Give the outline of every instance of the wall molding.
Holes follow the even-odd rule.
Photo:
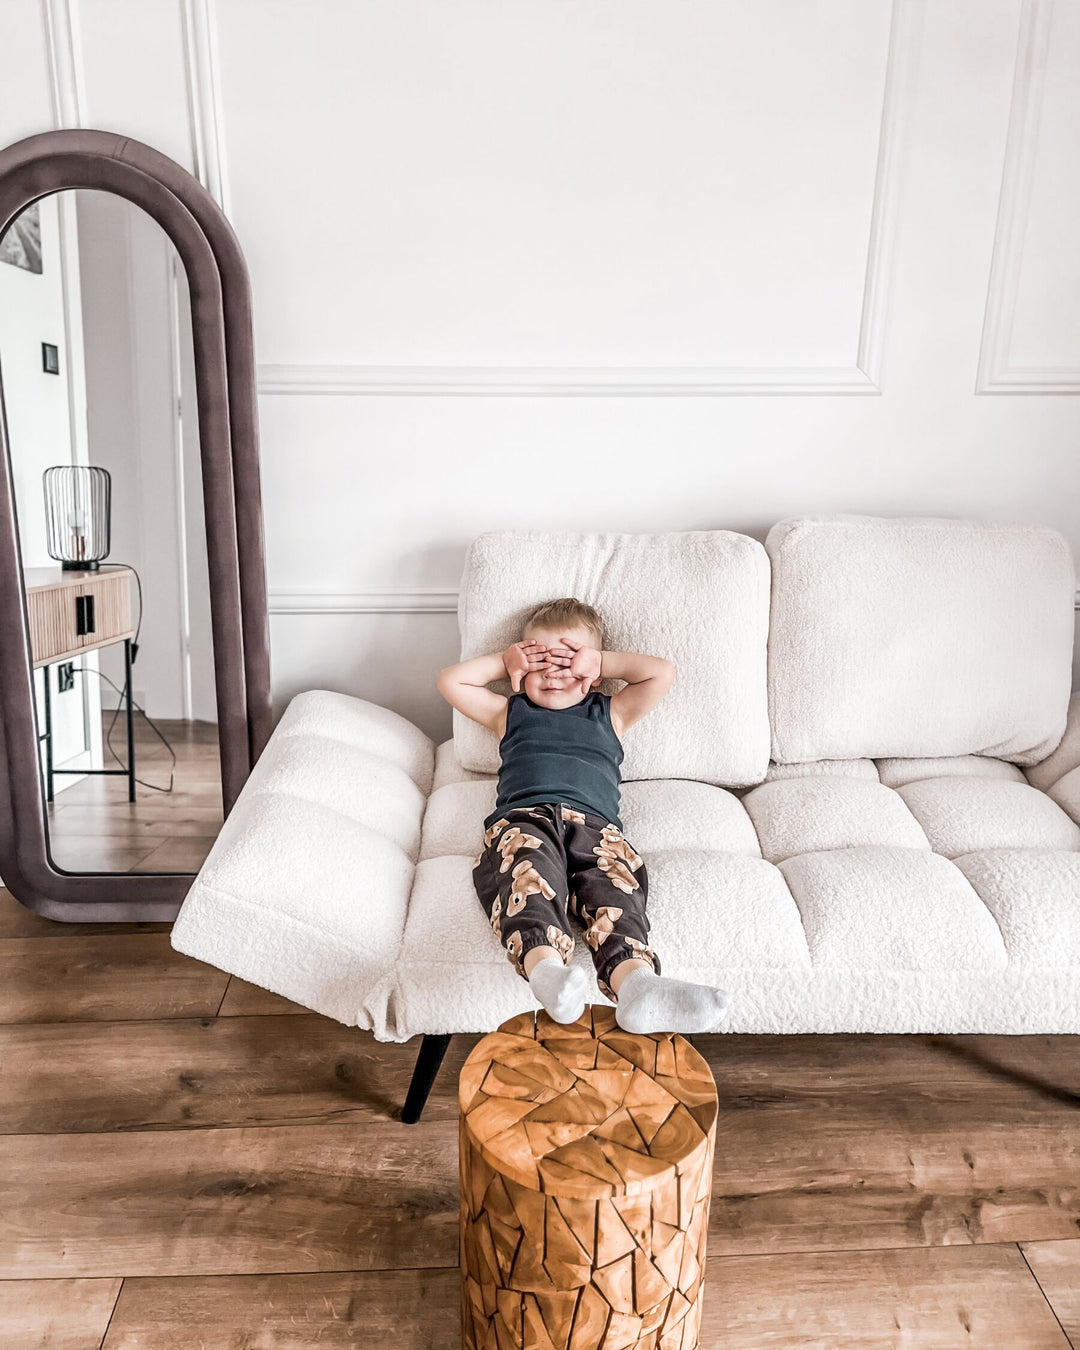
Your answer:
[[[1009,358],[1039,140],[1053,6],[1053,0],[1024,0],[1018,31],[1012,94],[975,389],[976,394],[1019,393],[1080,393],[1080,369],[1063,366],[1020,367],[1012,365]]]
[[[215,0],[181,0],[185,77],[193,175],[211,194],[227,216],[231,215],[218,54],[218,36]]]
[[[270,614],[313,615],[378,613],[457,613],[459,590],[455,588],[418,587],[344,592],[328,592],[291,588],[271,588],[268,593]]]
[[[41,0],[42,19],[49,62],[50,88],[55,126],[59,129],[85,126],[85,84],[83,72],[78,0]]]
[[[872,394],[881,392],[870,376],[857,367],[506,367],[437,367],[433,366],[401,367],[306,365],[259,365],[258,386],[260,394],[323,395],[487,395],[548,396],[770,394]]]
[[[872,208],[855,364],[842,367],[691,367],[583,367],[259,365],[258,390],[265,395],[436,395],[586,396],[871,395],[881,394],[900,186],[916,55],[921,33],[919,0],[892,0]],[[186,5],[209,0],[185,0]]]
[[[379,613],[457,613],[459,588],[391,588],[380,590],[360,590],[349,592],[325,592],[295,588],[274,588],[269,590],[269,613],[284,615],[313,615]],[[1080,612],[1080,587],[1074,595],[1074,609]]]
[[[895,240],[906,145],[904,134],[911,120],[908,115],[913,94],[917,52],[921,39],[921,10],[910,0],[893,0],[866,270],[856,366],[881,393],[895,253]]]

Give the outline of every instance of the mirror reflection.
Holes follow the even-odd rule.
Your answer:
[[[46,197],[24,212],[0,241],[0,359],[31,639],[43,793],[50,855],[56,868],[72,872],[196,872],[222,824],[222,796],[190,307],[185,270],[168,236],[141,208],[111,193],[78,189]]]

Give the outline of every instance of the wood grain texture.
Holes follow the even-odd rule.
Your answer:
[[[157,725],[169,740],[177,759],[169,792],[171,756],[142,715],[135,713],[134,730],[137,781],[135,802],[128,802],[126,777],[93,776],[73,781],[58,777],[55,801],[47,806],[47,826],[50,855],[58,867],[71,871],[157,871],[195,874],[200,869],[222,826],[223,810],[218,730],[215,724],[158,718]],[[126,762],[126,735],[122,716],[114,724],[112,711],[102,710],[103,736],[110,735],[113,752]],[[106,747],[104,768],[120,768]]]
[[[96,572],[64,571],[60,566],[33,568],[24,570],[27,616],[33,667],[75,657],[135,634],[131,619],[132,570],[123,566],[107,564]],[[77,632],[75,596],[92,596],[94,600],[94,632],[81,635]]]
[[[395,1350],[446,1350],[455,1343],[460,1281],[454,1268],[329,1274],[126,1279],[102,1350],[144,1350],[148,1347],[166,1347],[170,1350],[206,1350],[210,1347],[272,1346],[276,1350],[308,1350],[312,1347],[391,1347]]]
[[[171,1131],[137,1131],[123,1134],[9,1135],[3,1141],[4,1166],[0,1171],[0,1278],[300,1272],[456,1265],[457,1256],[458,1194],[454,1167],[456,1124],[425,1121],[409,1130],[398,1123],[369,1122],[360,1134],[355,1123]]]
[[[272,992],[233,976],[230,981],[218,1015],[224,1017],[257,1015],[262,1016],[275,1016],[294,1014],[318,1015],[296,1003]]]
[[[415,1045],[380,1045],[350,1026],[310,1013],[290,1016],[210,1018],[139,1022],[35,1024],[0,1027],[0,1133],[68,1133],[330,1122],[396,1120],[414,1068]],[[476,1037],[460,1037],[452,1043],[425,1112],[425,1121],[457,1119],[456,1076]],[[123,1139],[101,1141],[106,1151],[122,1151]]]
[[[460,1075],[459,1171],[461,1199],[462,1343],[465,1349],[590,1350],[694,1350],[700,1318],[716,1124],[716,1090],[705,1061],[681,1035],[630,1036],[616,1025],[613,1008],[595,1006],[573,1024],[556,1023],[545,1013],[520,1015],[481,1039],[467,1059]]]
[[[176,804],[167,796],[160,800],[139,798],[135,803],[128,803],[126,797],[105,803],[80,801],[70,795],[83,785],[74,785],[57,796],[53,812],[54,834],[93,834],[104,831],[135,840],[145,835],[177,837],[191,836],[215,838],[222,824],[220,805]],[[167,768],[167,760],[137,746],[138,768],[143,765],[156,771],[158,767]],[[188,771],[185,767],[181,780],[188,781]]]
[[[775,1347],[812,1346],[827,1350],[892,1347],[919,1350],[1069,1350],[1069,1343],[1014,1245],[974,1247],[947,1247],[864,1253],[806,1253],[775,1257],[712,1258],[708,1263],[709,1296],[704,1305],[701,1340],[702,1347]]]
[[[214,839],[195,837],[163,839],[149,852],[143,855],[131,870],[191,873],[195,875],[202,867],[213,845]]]
[[[171,948],[167,932],[120,935],[57,936],[46,942],[33,938],[8,938],[0,944],[0,1023],[207,1016],[215,1015],[228,983],[228,974],[185,956]]]
[[[15,1350],[86,1350],[101,1344],[122,1284],[119,1278],[55,1280],[35,1279],[0,1281],[0,1345]]]
[[[1068,1350],[1068,1343],[1013,1245],[757,1257],[709,1258],[700,1337],[701,1350],[742,1350],[805,1346],[834,1350],[909,1346],[924,1350]],[[175,1350],[250,1343],[256,1327],[263,1342],[287,1350],[317,1345],[394,1345],[396,1350],[446,1350],[456,1330],[460,1286],[456,1269],[293,1275],[127,1279],[115,1308],[103,1350],[126,1350],[159,1345]],[[60,1298],[65,1282],[39,1282]]]
[[[1080,1346],[1080,1238],[1066,1241],[1028,1243],[1022,1244],[1022,1252],[1042,1291],[1066,1334],[1075,1346]]]
[[[710,1240],[712,1255],[806,1250],[878,1248],[1074,1237],[1080,1218],[1080,1038],[1073,1036],[991,1037],[808,1036],[778,1037],[699,1037],[719,1084],[722,1148],[717,1156]],[[753,1180],[768,1175],[768,1187]]]
[[[144,865],[145,860],[158,845],[153,839],[136,843],[107,834],[95,837],[85,836],[65,836],[50,844],[49,855],[55,867],[72,872],[98,871],[111,872],[129,872],[137,870],[150,870]]]

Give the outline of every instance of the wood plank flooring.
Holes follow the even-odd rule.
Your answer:
[[[446,1350],[458,1347],[456,1077],[477,1036],[455,1037],[421,1124],[406,1128],[398,1120],[417,1046],[384,1044],[172,951],[166,925],[63,925],[39,919],[0,890],[0,1347],[330,1347],[340,1345]],[[1080,1348],[1080,1037],[698,1037],[717,1081],[720,1106],[701,1347]],[[160,795],[141,789],[126,837],[168,843]],[[93,829],[93,819],[72,801],[72,825]]]
[[[140,713],[134,720],[136,802],[128,802],[126,777],[93,776],[67,782],[58,776],[53,803],[47,806],[50,855],[57,866],[66,870],[198,871],[218,833],[223,819],[220,778],[220,761],[217,724],[166,719],[154,719],[177,755],[171,791],[163,791],[170,783],[171,756],[165,746]],[[117,760],[104,748],[105,768],[118,769],[126,759],[126,738],[122,714],[112,731],[111,744]],[[103,713],[103,736],[108,734],[112,713]]]

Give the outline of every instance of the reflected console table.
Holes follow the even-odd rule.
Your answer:
[[[47,668],[44,681],[44,706],[45,732],[38,739],[46,742],[46,801],[54,801],[53,778],[55,774],[125,775],[128,779],[128,800],[135,802],[135,767],[131,678],[133,629],[131,623],[131,569],[122,565],[103,565],[95,571],[65,570],[59,566],[23,569],[33,668],[46,667],[123,640],[124,644],[128,767],[121,769],[55,769],[52,757],[52,722],[50,685]]]

